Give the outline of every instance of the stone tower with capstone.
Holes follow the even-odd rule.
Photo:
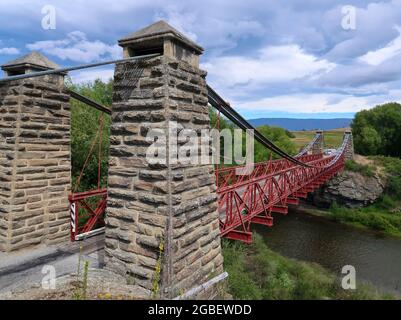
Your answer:
[[[70,142],[70,113],[69,96],[64,89],[64,74],[56,74],[21,80],[16,80],[0,84],[0,251],[12,251],[38,244],[51,244],[69,240],[69,222],[68,195],[70,191],[71,177]],[[39,53],[33,52],[27,55],[5,64],[1,67],[8,76],[20,75],[35,72],[56,69],[57,65]]]
[[[131,62],[116,65],[112,117],[108,187],[109,191],[106,224],[106,268],[127,276],[133,282],[165,298],[172,298],[204,283],[223,272],[223,261],[221,248],[214,167],[209,164],[177,163],[168,155],[164,164],[153,164],[148,162],[147,151],[153,141],[148,136],[150,129],[165,133],[166,155],[174,148],[174,139],[169,130],[171,121],[183,129],[192,129],[199,138],[202,129],[210,129],[208,101],[205,77],[207,73],[199,68],[199,57],[204,49],[164,22],[160,21],[128,36],[119,41],[126,58],[155,53],[161,55],[138,63],[141,71],[138,81],[133,81],[128,85],[124,75]],[[203,297],[213,296],[213,290]],[[178,139],[179,146],[185,142]]]

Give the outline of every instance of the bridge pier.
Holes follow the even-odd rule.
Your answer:
[[[345,159],[348,160],[353,160],[354,156],[354,148],[352,132],[350,131],[346,131],[344,135],[349,135],[349,139],[348,143],[346,147],[345,154]]]
[[[312,146],[312,154],[319,154],[323,153],[324,147],[324,138],[323,131],[319,130],[316,132],[317,137]]]
[[[204,50],[164,22],[158,22],[119,41],[126,57],[150,53],[160,53],[160,56],[139,63],[138,79],[127,80],[135,66],[129,62],[116,65],[112,116],[108,187],[109,191],[106,224],[106,268],[125,275],[135,283],[164,298],[172,298],[204,283],[223,272],[215,178],[212,165],[208,164],[177,162],[177,156],[173,152],[177,146],[175,142],[177,132],[171,129],[172,122],[182,129],[193,129],[197,140],[202,129],[210,129],[210,125],[205,72],[199,69],[199,56]],[[149,160],[149,148],[155,144],[155,138],[148,135],[159,132],[156,142],[160,143],[157,154],[151,153],[162,162],[156,163]],[[178,147],[185,145],[187,139],[180,137],[178,141]],[[200,152],[200,147],[192,145],[187,151]],[[212,290],[202,294],[204,298],[210,297],[216,292]],[[163,163],[163,152],[167,155]]]
[[[50,244],[67,240],[69,236],[69,223],[68,194],[70,190],[71,176],[70,147],[70,115],[69,96],[64,90],[64,74],[54,75],[2,83],[0,87],[0,251],[11,251],[42,243]],[[57,66],[39,53],[35,52],[1,66],[8,76],[58,68]]]

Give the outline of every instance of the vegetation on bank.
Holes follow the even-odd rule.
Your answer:
[[[339,207],[335,202],[330,210],[331,215],[340,221],[381,231],[390,235],[401,237],[401,147],[401,105],[397,103],[387,103],[368,110],[364,110],[357,113],[351,125],[353,136],[355,153],[368,156],[371,164],[361,164],[354,161],[346,161],[346,170],[359,173],[368,177],[379,175],[386,186],[382,195],[373,205],[358,209]]]
[[[385,175],[386,183],[386,188],[385,193],[395,201],[401,204],[401,159],[399,158],[388,157],[380,156],[373,156],[375,157],[370,157],[376,165],[384,168],[383,174]]]
[[[268,125],[264,125],[257,128],[260,133],[266,137],[281,149],[288,153],[293,155],[297,153],[297,149],[295,145],[291,140],[291,133],[283,128],[267,126]],[[255,153],[254,158],[255,162],[262,162],[270,159],[270,156],[273,159],[281,158],[278,155],[269,150],[268,150],[259,143],[255,141]]]
[[[373,161],[373,165],[364,165],[353,162],[347,162],[346,169],[353,171],[359,172],[364,175],[373,176],[378,169],[377,167],[383,168],[377,172],[386,183],[385,190],[380,198],[372,205],[358,209],[352,209],[340,207],[334,202],[329,212],[338,220],[358,226],[363,226],[386,233],[387,234],[401,238],[401,159],[381,156],[374,156],[369,159]]]
[[[357,283],[357,290],[344,290],[341,286],[341,279],[317,264],[304,262],[284,257],[269,249],[259,234],[254,233],[254,239],[252,244],[248,246],[241,243],[223,239],[223,250],[225,269],[229,274],[228,281],[228,292],[236,299],[276,299],[286,299],[290,300],[297,299],[383,299],[394,298],[389,295],[380,295],[372,286]]]
[[[382,232],[387,235],[393,236],[401,239],[401,215],[389,212],[388,210],[381,208],[380,203],[358,209],[354,209],[339,207],[334,204],[330,209],[330,213],[336,220],[359,227],[361,226]]]
[[[360,111],[356,114],[351,126],[354,140],[355,150],[358,154],[367,155],[381,155],[395,157],[401,157],[401,105],[397,103],[387,103],[385,104],[376,106],[374,109]]]
[[[374,167],[370,165],[365,165],[358,163],[353,160],[347,160],[345,164],[345,169],[349,171],[356,172],[362,174],[363,176],[372,177],[375,175],[375,167]]]

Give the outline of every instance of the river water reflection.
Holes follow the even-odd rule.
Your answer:
[[[357,280],[366,280],[387,291],[401,293],[401,240],[381,236],[376,233],[354,228],[322,218],[305,214],[292,208],[287,216],[274,215],[274,226],[270,228],[255,225],[254,229],[263,236],[268,246],[273,250],[285,256],[301,260],[315,262],[329,269],[340,277],[343,265],[353,265],[356,269]]]

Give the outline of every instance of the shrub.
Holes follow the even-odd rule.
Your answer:
[[[387,177],[387,181],[385,193],[390,196],[399,201],[401,200],[401,159],[390,157],[377,156],[371,158],[379,165],[384,167]]]

